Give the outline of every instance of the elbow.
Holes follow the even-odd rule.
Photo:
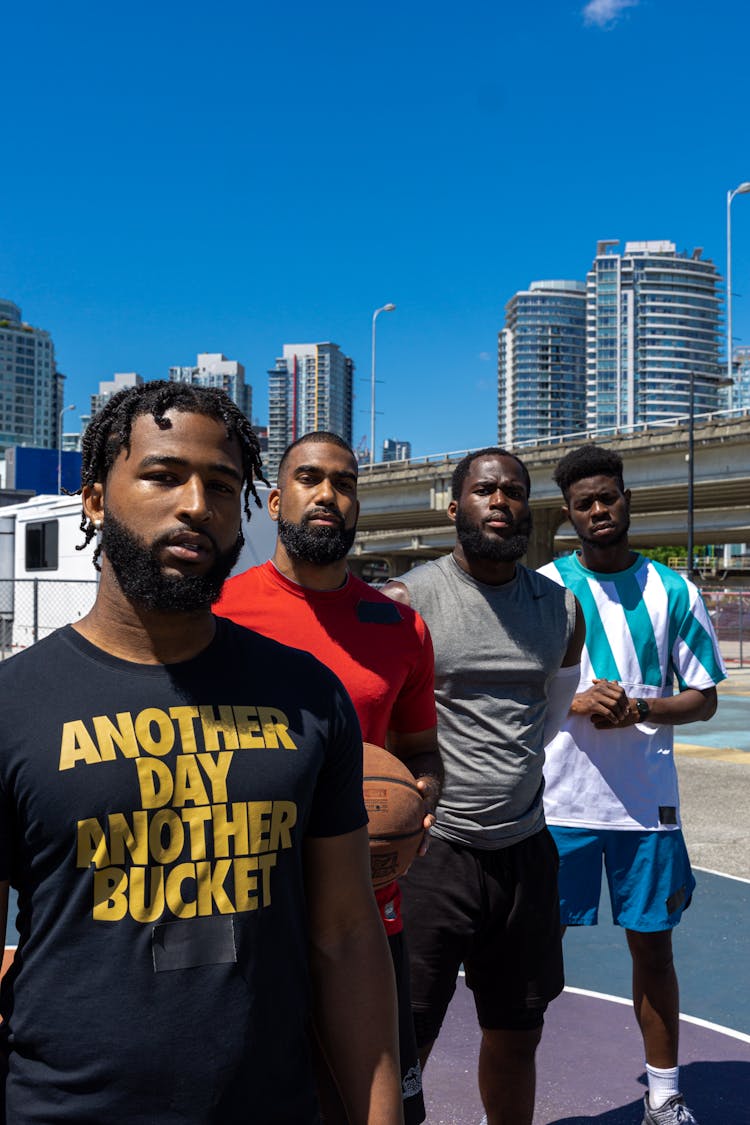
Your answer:
[[[701,718],[704,722],[710,719],[715,715],[718,705],[717,691],[713,689],[709,692],[704,693],[705,702]]]
[[[712,718],[716,713],[718,704],[716,698],[707,703],[705,711],[703,715],[703,720],[706,721]]]

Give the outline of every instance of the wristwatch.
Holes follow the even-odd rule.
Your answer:
[[[638,722],[644,722],[648,719],[651,710],[649,702],[642,698],[635,698],[634,700],[638,714]]]

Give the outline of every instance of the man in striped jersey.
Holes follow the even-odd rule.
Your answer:
[[[562,730],[547,747],[545,814],[560,853],[561,918],[564,925],[596,925],[603,862],[607,873],[614,923],[624,926],[633,963],[633,1002],[644,1043],[649,1090],[645,1098],[643,1125],[690,1125],[696,1121],[679,1092],[677,1059],[679,998],[670,935],[690,901],[695,884],[680,827],[678,784],[673,752],[673,726],[711,718],[717,706],[716,685],[726,674],[708,615],[696,586],[669,569],[630,550],[628,540],[630,492],[624,488],[622,459],[612,451],[588,444],[565,455],[553,474],[564,496],[564,511],[580,539],[581,551],[543,567],[541,572],[574,592],[583,608],[587,630],[578,690]]]

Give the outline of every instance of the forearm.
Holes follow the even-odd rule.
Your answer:
[[[595,681],[593,688],[575,697],[571,706],[571,713],[590,715],[592,723],[599,729],[621,729],[641,723],[675,726],[708,719],[715,713],[717,702],[716,688],[703,690],[688,689],[669,697],[630,697],[625,695],[620,686],[607,681]],[[639,699],[648,706],[648,713],[641,713]],[[620,693],[619,698],[613,702],[613,689]]]
[[[437,803],[442,787],[444,776],[442,761],[438,751],[429,751],[415,754],[403,760],[417,781],[424,780],[427,784],[430,802],[434,807]]]
[[[387,749],[406,765],[417,781],[427,804],[429,813],[434,813],[441,791],[444,777],[443,765],[438,746],[436,726],[422,731],[407,733],[389,730],[386,743]]]
[[[333,942],[318,942],[312,947],[311,961],[315,1026],[330,1066],[338,1085],[351,1125],[398,1125],[402,1120],[402,1112],[395,989],[392,963],[383,927],[373,902],[373,911]]]
[[[656,725],[680,725],[710,719],[716,711],[717,702],[715,689],[704,691],[693,689],[687,689],[671,697],[647,699],[650,711],[647,721]]]

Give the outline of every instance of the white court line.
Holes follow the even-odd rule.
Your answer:
[[[750,1034],[743,1033],[709,1021],[679,1012],[679,1019],[697,1026],[731,1037],[746,1043],[750,1043]],[[605,1000],[631,1007],[632,1000],[612,995],[589,990],[566,986],[564,990],[567,993]]]
[[[730,879],[744,883],[750,884],[750,879],[725,873],[720,871],[697,866],[691,864],[693,870],[718,876],[724,878]]]
[[[750,1035],[709,1021],[679,1012],[679,1019],[697,1026],[719,1033],[746,1043],[750,1043]],[[580,988],[565,986],[564,990],[566,993],[610,1001],[619,1004],[632,1007],[632,999]],[[466,976],[463,969],[459,971],[459,976]]]

